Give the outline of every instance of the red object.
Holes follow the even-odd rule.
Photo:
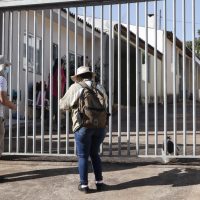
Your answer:
[[[53,80],[52,78],[53,84],[53,96],[57,97],[58,95],[58,68],[57,68],[54,73],[53,76]],[[65,90],[66,80],[65,71],[62,67],[61,70],[61,96],[63,96],[65,91],[63,90]]]

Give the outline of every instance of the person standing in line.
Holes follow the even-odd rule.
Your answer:
[[[0,158],[4,150],[4,137],[5,133],[4,116],[4,107],[6,107],[13,110],[16,110],[16,106],[13,102],[9,101],[9,100],[7,96],[7,82],[6,77],[9,71],[9,66],[10,68],[11,63],[7,62],[2,55],[1,57],[0,55]],[[2,181],[4,179],[1,175],[0,177],[0,181]]]
[[[53,127],[54,130],[57,130],[57,123],[58,117],[57,119],[58,111],[58,59],[56,59],[53,66],[53,74],[52,78],[53,86],[52,91],[53,101],[52,108],[54,120]],[[61,59],[61,78],[60,76],[61,84],[61,96],[63,96],[65,92],[66,78],[65,67],[65,63],[64,59]],[[50,78],[49,76],[48,94],[50,95]]]
[[[107,96],[105,90],[103,86],[95,83],[95,73],[91,72],[89,67],[82,66],[77,69],[77,74],[70,77],[74,82],[67,91],[64,96],[60,101],[60,110],[70,110],[72,113],[72,120],[73,124],[72,128],[75,135],[75,139],[76,143],[78,160],[78,166],[80,178],[80,183],[78,186],[78,190],[83,192],[87,194],[90,190],[88,186],[88,159],[90,156],[95,178],[97,191],[101,191],[105,188],[105,184],[103,182],[102,169],[102,165],[99,153],[100,146],[104,139],[106,134],[105,128],[107,120],[107,109],[108,105],[107,100]]]

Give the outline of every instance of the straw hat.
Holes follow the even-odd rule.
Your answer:
[[[12,64],[7,60],[5,59],[3,55],[0,55],[0,71],[4,70],[4,67],[10,66]]]
[[[80,66],[77,70],[77,74],[73,76],[71,76],[71,78],[75,83],[77,80],[77,76],[87,73],[91,73],[92,74],[92,78],[94,78],[96,74],[93,72],[91,72],[89,67],[85,66]]]

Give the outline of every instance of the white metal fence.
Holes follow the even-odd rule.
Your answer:
[[[9,111],[8,126],[5,141],[6,145],[5,154],[30,155],[74,155],[76,151],[69,113],[61,113],[58,107],[58,102],[62,95],[62,89],[66,90],[71,84],[70,77],[81,64],[90,66],[97,74],[98,81],[105,86],[109,97],[109,111],[111,115],[109,119],[108,133],[101,150],[103,155],[153,157],[200,157],[199,124],[199,116],[197,112],[199,105],[199,72],[200,62],[195,47],[197,22],[195,12],[195,0],[189,1],[172,1],[168,0],[158,1],[101,1],[102,5],[93,1],[75,1],[71,2],[57,1],[56,5],[45,2],[35,5],[29,2],[26,6],[21,3],[0,2],[2,37],[2,52],[13,64],[9,77],[9,98],[17,102],[17,112]],[[169,135],[174,143],[174,151],[172,155],[167,153],[167,139]],[[188,29],[186,15],[186,3],[190,7],[191,25]],[[58,60],[58,67],[56,79],[53,65],[56,57]],[[172,3],[172,23],[169,27],[169,7]],[[177,26],[177,13],[182,15],[181,20],[181,25]],[[186,47],[186,34],[189,38],[191,47]],[[65,69],[62,69],[62,59],[65,60]],[[58,109],[53,109],[56,104]],[[57,99],[55,94],[56,86]]]

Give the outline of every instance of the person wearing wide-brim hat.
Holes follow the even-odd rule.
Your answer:
[[[6,76],[9,71],[10,66],[11,68],[11,63],[8,61],[2,56],[0,56],[0,157],[4,149],[4,136],[5,132],[4,121],[4,107],[6,107],[10,109],[16,110],[16,105],[8,99],[7,94],[7,83]],[[1,181],[1,176],[0,179]]]
[[[77,71],[77,75],[76,73],[73,77],[72,75],[71,78],[74,82],[78,82],[82,81],[84,75],[85,77],[88,73],[88,76],[91,76],[91,78],[93,81],[96,75],[94,72],[91,72],[90,68],[86,66],[82,66],[78,68]]]
[[[95,83],[95,73],[90,71],[90,68],[86,66],[82,66],[77,69],[77,73],[73,76],[70,77],[75,83],[71,85],[64,96],[60,101],[60,110],[70,110],[72,113],[72,121],[73,123],[72,128],[75,135],[75,139],[76,143],[78,159],[79,163],[78,165],[80,178],[80,183],[77,190],[87,193],[90,191],[88,185],[88,159],[90,156],[93,167],[95,178],[97,190],[101,190],[105,185],[103,182],[102,169],[101,164],[101,160],[99,154],[100,145],[103,141],[105,137],[105,128],[91,128],[84,126],[80,115],[79,109],[80,99],[83,99],[82,96],[84,89],[92,90],[100,92],[102,94],[103,100],[105,103],[105,108],[106,110],[108,105],[107,100],[107,96],[105,90],[103,86]]]

